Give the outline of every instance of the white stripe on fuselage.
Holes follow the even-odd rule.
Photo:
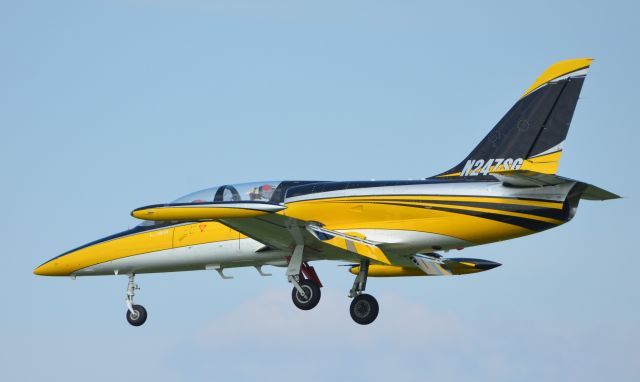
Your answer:
[[[415,195],[448,196],[491,197],[514,198],[528,198],[560,202],[564,200],[574,183],[566,183],[555,186],[543,187],[520,188],[506,187],[500,182],[462,182],[428,183],[392,186],[369,187],[313,193],[285,199],[285,204],[290,203],[318,199],[365,196],[377,196],[381,195],[390,196]]]
[[[255,252],[264,245],[252,239],[246,239],[240,239],[206,243],[197,245],[174,248],[116,259],[82,269],[73,273],[78,276],[87,275],[99,275],[112,274],[116,271],[123,274],[128,273],[146,273],[180,271],[205,269],[207,265],[215,265],[227,267],[251,265],[255,262],[262,262],[262,264],[284,262],[286,253],[277,251],[261,252]]]

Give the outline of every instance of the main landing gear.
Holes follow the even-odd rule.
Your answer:
[[[292,300],[295,306],[302,310],[311,310],[319,303],[321,295],[320,289],[322,285],[313,267],[309,266],[307,262],[302,262],[302,253],[303,249],[301,245],[295,248],[293,254],[289,260],[289,265],[287,271],[287,275],[289,282],[293,284],[292,293]],[[350,307],[350,315],[355,322],[361,325],[367,325],[373,322],[377,318],[379,311],[379,306],[377,301],[373,296],[362,293],[365,291],[368,274],[369,264],[369,260],[363,260],[348,297],[353,298]]]
[[[126,317],[128,322],[133,326],[139,326],[143,325],[146,321],[147,317],[147,312],[145,308],[141,305],[135,305],[133,301],[134,299],[135,291],[140,289],[134,281],[135,274],[130,274],[126,296],[126,302],[127,308]]]
[[[353,287],[350,289],[349,297],[353,299],[350,305],[350,315],[355,322],[361,325],[367,325],[373,322],[377,318],[379,311],[379,306],[377,300],[372,296],[361,292],[365,291],[368,274],[369,262],[368,260],[362,260],[359,271],[354,281]]]

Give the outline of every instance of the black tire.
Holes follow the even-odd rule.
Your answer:
[[[131,311],[127,310],[126,314],[127,322],[133,326],[141,326],[146,322],[147,318],[147,311],[143,306],[139,305],[134,305],[132,306],[134,313],[132,315]]]
[[[321,293],[320,288],[316,283],[310,280],[304,280],[299,283],[301,287],[304,291],[307,297],[306,299],[302,297],[296,288],[294,287],[292,291],[292,299],[295,306],[302,310],[309,310],[314,308],[319,302],[321,297]]]
[[[379,311],[379,306],[377,300],[373,296],[366,294],[362,294],[355,297],[352,301],[350,307],[350,314],[353,320],[357,323],[361,325],[367,325],[373,322],[377,318]]]

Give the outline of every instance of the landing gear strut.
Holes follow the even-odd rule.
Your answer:
[[[130,274],[126,296],[126,301],[127,308],[126,317],[128,322],[133,326],[139,326],[143,325],[146,321],[147,317],[147,312],[145,308],[141,305],[136,305],[133,303],[135,291],[140,289],[137,284],[134,283],[135,274]]]
[[[377,318],[379,311],[379,306],[377,301],[373,296],[362,293],[365,289],[368,275],[369,261],[364,259],[361,263],[359,271],[354,281],[353,287],[350,289],[349,297],[353,299],[350,306],[350,315],[355,322],[362,325],[367,325],[373,322]]]

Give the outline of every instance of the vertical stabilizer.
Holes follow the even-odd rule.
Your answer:
[[[557,62],[545,70],[535,82],[529,87],[515,104],[471,153],[459,164],[451,169],[440,174],[435,177],[469,177],[488,176],[492,173],[517,170],[527,170],[545,174],[555,174],[562,154],[562,149],[587,71],[592,61],[588,57]]]

